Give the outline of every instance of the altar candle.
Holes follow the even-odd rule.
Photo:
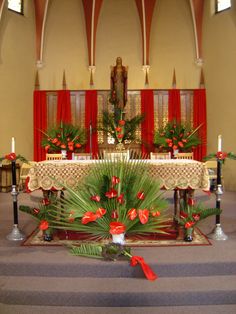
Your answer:
[[[222,135],[218,135],[218,153],[220,151],[221,153],[222,149]]]
[[[15,153],[15,139],[16,138],[12,137],[11,144],[11,152],[14,153]]]

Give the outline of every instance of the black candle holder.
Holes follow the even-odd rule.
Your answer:
[[[15,241],[23,240],[25,239],[25,235],[19,230],[18,225],[18,209],[17,200],[18,192],[16,182],[16,160],[12,160],[11,162],[12,170],[12,189],[11,193],[13,200],[13,218],[14,222],[13,224],[13,228],[11,232],[7,237],[8,240]]]
[[[223,195],[222,176],[221,178],[222,167],[222,163],[218,158],[217,161],[217,184],[215,192],[216,198],[216,208],[221,208],[221,196]],[[216,224],[213,230],[208,236],[210,238],[216,240],[227,240],[228,238],[228,237],[224,232],[221,226],[220,218],[221,218],[220,214],[218,215],[216,215]]]

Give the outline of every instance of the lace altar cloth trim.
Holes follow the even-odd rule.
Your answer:
[[[88,174],[92,167],[93,163],[92,161],[53,161],[49,162],[37,162],[34,167],[30,169],[28,186],[29,190],[33,191],[40,188],[46,190],[54,189],[58,190],[62,190],[62,185],[65,185],[71,188],[76,187],[77,183],[85,176]],[[149,161],[150,167],[150,174],[159,180],[161,188],[171,190],[176,188],[183,189],[187,189],[187,188],[209,190],[209,179],[207,170],[204,163],[196,161],[184,161],[170,160],[168,161]]]

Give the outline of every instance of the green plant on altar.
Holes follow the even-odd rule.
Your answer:
[[[160,128],[155,132],[154,137],[154,144],[161,150],[171,151],[178,150],[181,152],[185,152],[192,151],[192,149],[196,147],[201,143],[201,139],[198,135],[198,130],[200,129],[201,125],[194,129],[189,126],[173,121],[172,122],[168,122],[165,126]]]
[[[63,150],[72,151],[70,152],[76,151],[82,147],[86,142],[86,133],[85,129],[71,124],[61,122],[60,125],[54,126],[55,127],[51,127],[45,132],[42,131],[43,135],[44,133],[44,138],[42,140],[42,146],[44,147],[46,152],[54,152]]]
[[[202,220],[210,216],[215,215],[220,215],[221,211],[221,209],[217,208],[204,208],[204,207],[201,203],[197,203],[191,198],[189,198],[187,202],[181,200],[180,205],[180,211],[179,216],[176,216],[175,218],[179,225],[184,227],[188,236],[190,236],[190,234],[196,225]],[[187,241],[192,241],[189,239],[187,239]]]
[[[225,152],[219,151],[216,153],[212,153],[204,157],[204,161],[211,160],[211,159],[215,159],[221,163],[224,164],[226,159],[229,159],[236,160],[236,154],[235,154],[232,152],[227,153]]]
[[[165,229],[170,219],[165,213],[167,203],[160,192],[159,184],[155,179],[151,178],[148,172],[148,165],[144,160],[124,161],[99,160],[94,165],[89,175],[80,183],[76,189],[65,188],[66,199],[60,199],[57,204],[50,205],[50,214],[48,218],[48,226],[52,228],[84,232],[90,235],[95,239],[108,239],[114,234],[124,233],[127,235],[142,235],[146,233],[165,233]],[[60,220],[58,214],[60,212]]]
[[[99,130],[104,131],[114,139],[116,144],[128,142],[132,142],[136,140],[136,131],[139,126],[144,119],[144,115],[141,114],[137,115],[130,119],[125,119],[125,113],[122,108],[119,108],[115,90],[112,90],[110,96],[109,101],[113,106],[113,112],[109,112],[108,110],[103,110],[102,123],[102,127],[99,128]]]

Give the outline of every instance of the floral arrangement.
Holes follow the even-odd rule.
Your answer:
[[[6,160],[10,162],[13,161],[19,160],[23,162],[24,162],[28,163],[27,162],[26,158],[21,155],[17,155],[13,152],[11,153],[10,153],[4,156],[5,157],[0,157],[0,162],[4,160]]]
[[[125,119],[125,114],[122,109],[118,107],[118,103],[115,90],[112,90],[110,95],[109,102],[114,106],[112,114],[106,110],[103,111],[102,124],[101,130],[105,132],[114,138],[116,144],[121,143],[134,141],[136,138],[136,131],[141,122],[143,121],[144,117],[143,115],[137,115],[131,119]]]
[[[201,143],[201,139],[199,137],[197,133],[201,125],[194,129],[194,131],[191,127],[172,121],[174,122],[168,122],[165,126],[161,128],[155,133],[154,138],[154,143],[160,150],[164,150],[171,151],[178,150],[184,152],[190,151]]]
[[[86,142],[86,133],[85,129],[81,128],[78,127],[71,124],[66,124],[61,122],[59,126],[49,128],[46,132],[41,131],[44,135],[44,137],[42,141],[42,145],[45,149],[46,152],[52,151],[54,152],[63,150],[72,151],[70,152],[76,151],[82,147]]]
[[[212,215],[218,215],[221,213],[221,209],[217,208],[211,208],[205,209],[201,203],[197,203],[191,198],[189,198],[187,202],[182,201],[180,204],[180,215],[175,217],[180,226],[184,226],[184,227],[186,231],[186,235],[185,239],[186,241],[190,241],[192,240],[191,235],[191,233],[194,227],[202,220]]]
[[[232,152],[227,153],[225,152],[219,151],[216,153],[212,153],[208,155],[205,157],[204,158],[205,162],[206,160],[215,159],[216,159],[223,164],[224,164],[224,163],[227,158],[229,159],[236,160],[236,154],[235,154]]]

